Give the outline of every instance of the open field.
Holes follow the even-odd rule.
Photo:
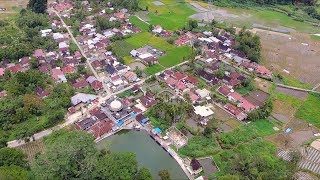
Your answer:
[[[146,6],[147,6],[149,10],[148,19],[149,17],[149,23],[155,25],[160,25],[166,29],[169,30],[176,30],[184,26],[186,21],[190,15],[194,14],[195,12],[194,10],[190,8],[188,3],[187,3],[182,0],[170,0],[160,1],[165,4],[163,5],[158,6],[153,3],[153,1],[147,0],[142,0],[141,2],[140,0],[140,5],[144,10]]]
[[[44,149],[44,144],[42,140],[38,140],[36,141],[30,142],[26,144],[19,147],[17,148],[20,149],[27,155],[27,159],[29,163],[32,162],[36,155],[36,154],[41,153]]]
[[[262,53],[265,65],[269,68],[275,73],[279,73],[283,75],[286,84],[306,88],[310,88],[310,84],[313,86],[319,83],[320,71],[319,72],[320,64],[319,58],[320,56],[320,44],[316,41],[311,39],[309,35],[297,33],[293,33],[289,36],[285,34],[271,32],[267,31],[260,30],[256,32],[260,36],[262,45]],[[302,84],[304,83],[309,84],[309,86]],[[298,80],[300,81],[293,80],[293,78]],[[299,83],[301,80],[303,83]]]
[[[11,15],[18,13],[21,9],[26,7],[29,1],[30,0],[0,0],[0,8],[6,8],[7,10],[2,12],[1,10],[0,15],[0,19],[5,18]]]
[[[147,67],[143,70],[149,75],[156,74],[157,73],[163,70],[164,70],[164,68],[158,64],[156,64],[149,67]]]
[[[259,26],[263,27],[267,29],[271,28],[276,31],[285,32],[291,32],[295,31],[302,32],[308,32],[315,33],[318,31],[318,27],[315,27],[308,23],[297,21],[290,17],[285,14],[278,12],[270,10],[256,9],[245,9],[241,8],[221,7],[213,6],[211,10],[208,13],[208,6],[204,3],[200,3],[196,1],[192,1],[191,5],[192,4],[194,8],[198,13],[190,17],[200,20],[204,19],[206,20],[208,16],[212,18],[214,17],[217,21],[221,21],[240,27],[246,26],[247,27],[252,27]]]
[[[149,25],[146,23],[142,21],[135,16],[130,16],[130,22],[141,29],[141,30],[145,32],[149,30]]]
[[[128,58],[129,55],[131,50],[142,47],[146,45],[150,45],[160,50],[165,52],[165,55],[159,58],[159,62],[162,66],[166,67],[170,67],[180,63],[191,54],[191,47],[185,46],[177,47],[173,45],[168,43],[165,39],[158,37],[155,36],[147,32],[142,32],[122,41],[116,41],[113,45],[113,50],[117,56],[121,57],[125,57],[124,59],[126,63],[128,63],[132,62],[132,59]],[[146,71],[149,73],[154,72],[158,72],[163,69],[160,65],[157,65],[153,66]]]
[[[304,103],[298,109],[295,116],[298,118],[302,119],[316,126],[316,127],[320,127],[320,95],[310,94]]]

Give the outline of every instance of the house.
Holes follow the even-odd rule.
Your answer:
[[[117,72],[114,66],[110,64],[107,64],[105,68],[106,72],[111,75],[118,73]]]
[[[179,72],[176,72],[172,74],[172,77],[177,80],[179,81],[187,78],[188,76]]]
[[[134,118],[143,125],[149,121],[148,117],[147,119],[143,114],[139,114]]]
[[[102,64],[99,60],[95,60],[91,62],[92,67],[97,70],[100,70],[102,68]]]
[[[101,81],[96,80],[91,83],[90,84],[91,87],[96,91],[98,91],[102,89],[103,87],[103,85]]]
[[[188,36],[184,35],[182,36],[181,36],[175,41],[175,45],[178,46],[182,46],[190,44],[190,40],[189,40]]]
[[[40,60],[43,60],[45,57],[45,55],[42,49],[38,49],[34,51],[33,56],[34,57]]]
[[[93,134],[93,135],[95,139],[99,138],[103,135],[107,133],[111,132],[114,125],[114,123],[110,120],[101,120],[99,121],[93,125],[92,126],[88,132]]]
[[[140,89],[140,85],[139,84],[135,84],[131,89],[131,90],[133,93],[137,93]]]
[[[234,92],[229,93],[227,96],[230,101],[237,102],[241,102],[243,98],[240,94],[234,91]]]
[[[96,120],[94,118],[90,117],[88,118],[86,118],[82,120],[77,122],[76,124],[76,128],[80,130],[89,130],[96,122]]]
[[[149,57],[142,59],[142,62],[144,62],[144,64],[150,66],[155,64],[158,63],[158,59],[157,58],[153,56],[149,56]]]
[[[264,66],[258,65],[258,67],[256,69],[256,73],[261,76],[268,78],[270,78],[271,80],[272,76],[272,72],[269,70]]]
[[[18,72],[22,72],[22,70],[23,70],[21,65],[19,64],[15,64],[15,65],[8,68],[11,72],[12,73],[14,74]]]
[[[188,94],[190,99],[193,104],[197,102],[200,98],[199,96],[191,91],[189,91]]]
[[[214,114],[214,113],[211,109],[211,108],[206,106],[202,106],[198,105],[200,106],[194,106],[194,113],[202,117],[208,117]]]
[[[234,90],[225,85],[220,86],[217,90],[217,92],[224,96],[224,97],[228,97],[229,94],[235,91],[232,91]]]
[[[4,68],[0,68],[0,76],[3,76],[5,73],[5,69]]]
[[[68,51],[69,51],[69,45],[64,41],[62,42],[60,42],[59,45],[59,51],[64,53]]]
[[[171,77],[167,77],[169,78],[165,79],[166,84],[170,87],[174,89],[177,83],[177,80],[176,80]]]
[[[53,38],[56,42],[61,43],[59,42],[64,42],[67,38],[61,33],[53,33]]]
[[[129,82],[135,82],[137,79],[138,78],[136,73],[132,72],[133,71],[129,71],[125,73],[124,76],[128,81]]]
[[[76,82],[71,85],[76,89],[79,89],[84,88],[89,86],[89,84],[86,80],[81,78],[82,79],[80,79]]]
[[[156,104],[158,102],[154,99],[156,98],[150,93],[148,93],[144,96],[140,97],[140,99],[139,99],[141,104],[146,108],[149,108]]]
[[[49,72],[49,67],[47,63],[43,63],[41,64],[40,64],[39,68],[38,66],[39,71],[45,74],[49,74],[50,70]]]
[[[0,90],[0,98],[6,97],[7,95],[7,91],[6,90],[2,90],[1,92]]]
[[[180,92],[184,92],[187,88],[185,84],[181,81],[178,81],[176,85],[176,90],[177,88]]]
[[[201,99],[205,99],[203,98],[210,99],[210,91],[206,89],[198,89],[195,91],[196,93],[200,98]]]
[[[70,65],[68,65],[62,68],[62,72],[65,74],[69,74],[77,72],[76,71],[75,67]]]
[[[36,87],[36,89],[35,90],[38,97],[43,98],[47,97],[50,93],[50,91],[48,90],[44,90],[40,87]]]
[[[250,112],[256,109],[257,107],[245,99],[243,98],[239,104],[238,103],[238,107],[239,107],[243,108],[246,112]]]
[[[76,107],[81,104],[88,104],[97,99],[97,96],[96,95],[81,93],[79,93],[71,97],[71,101],[72,105]]]
[[[223,107],[227,110],[239,120],[241,121],[247,118],[247,115],[244,113],[237,107],[229,103],[228,103]]]
[[[158,25],[154,27],[152,31],[152,32],[156,34],[160,34],[163,30],[163,28],[159,25]]]
[[[51,75],[52,79],[56,81],[57,82],[67,82],[67,80],[64,74],[59,67],[57,67],[51,70]]]
[[[199,161],[194,158],[193,158],[190,163],[191,168],[191,172],[190,173],[194,175],[196,175],[200,173],[203,169]]]
[[[28,57],[24,57],[20,59],[19,58],[19,63],[20,63],[23,69],[28,69],[30,65],[30,59],[32,58]]]

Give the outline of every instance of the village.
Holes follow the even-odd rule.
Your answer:
[[[215,105],[240,121],[245,121],[249,112],[257,109],[265,103],[269,95],[261,91],[254,91],[244,97],[233,89],[241,86],[251,79],[253,75],[268,79],[272,79],[272,73],[264,67],[247,59],[244,53],[233,49],[234,40],[230,34],[221,30],[217,37],[213,36],[211,32],[196,33],[180,31],[180,37],[173,43],[177,46],[190,46],[198,42],[203,55],[195,56],[194,62],[198,68],[182,70],[188,61],[184,62],[179,66],[170,67],[153,75],[144,78],[145,82],[136,74],[135,70],[124,64],[112,52],[107,50],[111,43],[111,38],[115,36],[124,37],[131,34],[141,33],[140,29],[129,22],[130,13],[124,9],[107,14],[104,10],[85,18],[86,20],[81,22],[74,43],[72,35],[64,30],[66,28],[63,19],[72,16],[71,12],[75,5],[66,0],[61,2],[48,4],[51,9],[48,14],[52,19],[51,28],[41,30],[42,36],[51,38],[58,43],[57,51],[46,51],[42,49],[35,50],[32,57],[25,57],[20,59],[18,64],[7,64],[5,68],[0,69],[2,77],[7,68],[13,73],[25,71],[30,67],[32,58],[39,62],[39,71],[49,75],[57,83],[71,83],[73,87],[78,93],[70,99],[72,106],[68,108],[69,116],[80,111],[82,116],[75,122],[77,128],[92,133],[94,137],[98,141],[123,129],[142,129],[148,131],[156,141],[168,151],[179,163],[191,179],[202,171],[202,167],[196,159],[184,160],[174,151],[188,144],[188,138],[174,126],[163,132],[161,128],[153,126],[149,118],[144,113],[154,106],[163,92],[169,93],[170,99],[179,99],[190,102],[193,108],[193,112],[191,116],[195,118],[195,124],[203,129],[216,112],[211,108]],[[147,44],[137,49],[132,49],[128,55],[147,66],[151,66],[159,63],[158,58],[167,54]],[[95,15],[107,19],[110,22],[118,21],[120,26],[98,32],[94,19]],[[165,30],[160,26],[154,26],[152,32],[155,36],[170,37],[172,33]],[[40,98],[46,98],[51,92],[38,87],[34,90]],[[160,90],[150,90],[148,84],[161,86]],[[89,11],[91,9],[88,3],[80,4]],[[206,82],[200,88],[200,81]],[[114,11],[111,6],[109,10]],[[237,68],[242,68],[240,72]]]
[[[219,168],[211,158],[192,158],[179,155],[179,149],[188,146],[188,142],[194,131],[203,132],[215,119],[226,118],[229,123],[223,122],[213,130],[218,133],[228,132],[233,128],[232,124],[250,124],[250,114],[268,107],[271,96],[266,90],[270,87],[262,84],[273,81],[274,75],[271,70],[249,59],[244,52],[235,49],[235,38],[230,32],[217,28],[212,29],[217,33],[210,31],[194,32],[183,29],[177,30],[177,34],[158,25],[150,25],[148,34],[155,38],[167,40],[179,34],[170,45],[176,48],[183,48],[198,49],[200,52],[193,56],[185,56],[179,60],[169,59],[170,63],[164,62],[171,52],[156,46],[152,43],[137,43],[140,45],[129,47],[120,57],[114,46],[115,42],[146,33],[146,30],[133,24],[130,18],[135,17],[128,9],[116,9],[110,4],[106,9],[94,10],[87,0],[77,4],[67,0],[48,3],[48,11],[50,19],[50,28],[40,30],[41,36],[53,39],[58,46],[49,51],[44,49],[38,49],[34,51],[32,56],[19,59],[19,63],[6,63],[0,67],[0,76],[4,76],[7,70],[13,74],[26,71],[36,62],[41,73],[49,75],[54,83],[69,83],[77,93],[71,97],[65,124],[74,124],[76,129],[86,131],[94,136],[95,141],[98,142],[123,130],[147,131],[152,138],[175,159],[189,178],[201,180],[205,176],[218,172]],[[167,122],[167,117],[155,112],[163,103],[179,109],[171,120]],[[88,16],[84,17],[76,26],[70,24],[69,19],[74,17],[79,9],[85,10]],[[44,99],[52,92],[44,87],[36,87],[34,91],[39,98]],[[22,140],[8,142],[8,146],[14,147],[26,143]],[[31,137],[30,141],[39,139],[50,134],[51,130],[39,136]],[[6,97],[6,92],[1,90],[0,97]],[[169,110],[163,109],[163,113],[170,114]]]

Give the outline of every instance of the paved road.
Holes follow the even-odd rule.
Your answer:
[[[61,21],[64,27],[67,29],[68,33],[70,36],[72,40],[77,46],[81,53],[84,58],[85,56],[86,62],[91,71],[97,79],[101,81],[102,83],[103,81],[103,87],[106,93],[109,94],[110,94],[110,90],[109,89],[104,82],[98,75],[94,68],[92,66],[90,62],[83,49],[79,44],[75,38],[74,37],[70,29],[61,17],[59,13],[53,9],[51,9],[59,18]]]

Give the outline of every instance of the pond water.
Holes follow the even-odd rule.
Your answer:
[[[150,137],[148,133],[144,131],[122,131],[118,133],[101,141],[97,143],[98,149],[108,148],[112,152],[133,152],[136,154],[137,160],[140,166],[140,167],[144,166],[148,168],[152,174],[154,179],[159,179],[158,173],[160,170],[167,169],[170,173],[172,179],[177,180],[181,180],[188,179],[187,177],[179,165],[168,153]]]

